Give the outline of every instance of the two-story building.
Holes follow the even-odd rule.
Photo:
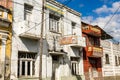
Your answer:
[[[12,42],[11,44],[12,38],[12,12],[11,8],[12,10],[12,5],[11,3],[6,1],[7,0],[4,0],[0,1],[0,80],[3,80],[10,79],[10,69],[11,63],[10,65],[11,61],[11,46]]]
[[[102,77],[102,69],[101,58],[103,55],[103,48],[101,47],[100,46],[101,30],[98,26],[95,26],[82,22],[82,29],[83,35],[86,39],[86,46],[83,50],[83,54],[84,66],[84,73],[86,80],[91,80],[93,78],[97,78],[96,80],[98,80],[98,76],[99,77]]]
[[[41,19],[42,1],[40,0],[14,0],[12,1],[13,5],[13,20],[12,33],[13,31],[12,40],[12,46],[11,63],[11,73],[10,77],[12,80],[16,80],[21,79],[21,80],[32,79],[38,78],[39,72],[39,48],[40,50],[39,43],[40,45],[39,41],[40,37]]]
[[[42,79],[46,80],[76,80],[80,79],[84,80],[83,71],[83,57],[82,48],[86,46],[84,37],[82,37],[81,26],[81,21],[80,17],[81,17],[80,13],[77,12],[61,4],[54,0],[46,0],[44,5],[45,7],[44,17],[44,21],[41,21],[42,7],[42,1],[38,0],[14,0],[13,15],[13,21],[14,19],[13,26],[12,47],[12,52],[11,59],[12,57],[11,64],[11,79],[16,80],[16,79],[25,80],[34,79],[38,80],[39,76],[39,68],[41,64],[42,65]],[[42,62],[40,65],[39,60],[40,62],[40,44],[39,39],[40,41],[41,24],[43,23],[44,24],[43,29],[43,45]]]
[[[88,24],[84,22],[82,22],[82,31],[83,35],[86,39],[86,46],[83,50],[83,54],[84,66],[84,71],[85,79],[88,80],[94,79],[97,80],[101,80],[103,79],[102,70],[102,60],[101,60],[103,56],[103,49],[100,44],[102,38],[103,39],[108,39],[112,37],[109,35],[103,30],[98,26],[96,25],[94,26],[90,24]]]

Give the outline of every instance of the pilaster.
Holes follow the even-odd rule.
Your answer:
[[[5,62],[6,48],[6,42],[8,35],[4,33],[0,33],[1,37],[1,52],[0,65],[0,80],[4,80],[5,68]]]

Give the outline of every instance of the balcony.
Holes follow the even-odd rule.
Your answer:
[[[100,37],[101,35],[101,29],[96,26],[97,27],[88,25],[83,27],[82,28],[82,32],[90,35]]]
[[[9,20],[4,19],[0,18],[0,26],[3,27],[9,27],[11,23]]]
[[[103,55],[103,48],[101,47],[97,47],[93,46],[95,47],[89,46],[87,48],[86,46],[87,56],[90,57],[102,57]]]
[[[75,47],[85,47],[86,46],[86,42],[84,37],[79,36],[75,35],[68,35],[70,36],[65,36],[60,39],[60,44],[63,45],[69,45]]]
[[[21,30],[22,33],[18,36],[31,39],[40,39],[40,28],[36,23],[28,21],[24,21],[23,25],[24,24],[23,30],[24,29],[23,33]]]
[[[3,27],[9,27],[12,21],[12,14],[10,10],[2,6],[0,6],[0,26]]]

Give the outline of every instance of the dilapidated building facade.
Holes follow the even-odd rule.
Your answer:
[[[85,80],[92,80],[90,79],[98,80],[102,80],[102,69],[101,58],[103,55],[103,49],[100,45],[101,35],[102,37],[102,31],[100,27],[91,25],[84,22],[82,22],[82,29],[83,35],[86,39],[86,46],[83,50],[83,54],[84,66],[84,70]]]
[[[42,2],[39,0],[13,0],[13,24],[12,28],[13,32],[12,41],[12,47],[11,64],[11,74],[10,76],[12,80],[15,80],[22,79],[26,80],[26,78],[32,78],[38,77],[39,73],[39,51],[40,47],[39,46],[40,32],[41,14]]]
[[[83,36],[82,38],[80,13],[77,12],[53,0],[47,1],[49,0],[46,0],[45,4],[44,21],[41,21],[42,7],[42,2],[39,0],[14,0],[13,15],[13,21],[14,19],[13,26],[12,47],[12,52],[11,59],[12,57],[11,64],[11,79],[16,80],[20,79],[21,80],[31,79],[38,80],[39,76],[39,66],[42,65],[42,78],[45,80],[76,80],[80,79],[84,80],[83,71],[83,57],[82,48],[86,46],[84,37]],[[40,54],[39,56],[40,50],[40,45],[39,39],[40,41],[41,24],[43,23],[44,24],[43,31],[42,30],[43,36],[43,47],[42,60],[42,64],[39,64],[40,58]]]

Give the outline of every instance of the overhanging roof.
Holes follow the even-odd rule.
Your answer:
[[[112,39],[113,37],[103,30],[102,29],[102,34],[101,39],[103,40],[108,39]]]
[[[110,35],[97,25],[93,26],[101,29],[101,39],[103,40],[107,39],[111,39],[114,38]]]
[[[111,39],[114,38],[110,35],[97,25],[92,26],[94,25],[91,26],[101,29],[101,39],[103,40],[107,39]],[[83,22],[81,23],[88,25],[92,25],[84,22]]]

